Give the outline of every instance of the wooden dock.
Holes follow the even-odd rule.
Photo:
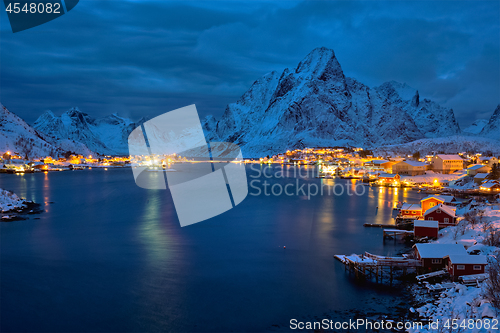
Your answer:
[[[396,229],[384,229],[383,232],[383,237],[384,239],[389,238],[394,238],[394,239],[398,236],[403,236],[412,235],[415,233],[412,231]]]
[[[377,283],[383,281],[384,276],[388,278],[391,284],[392,284],[394,276],[397,274],[407,275],[411,271],[416,271],[421,265],[421,261],[404,257],[388,257],[376,255],[366,252],[362,255],[353,254],[351,255],[335,255],[334,258],[340,261],[350,273],[353,272],[356,278],[369,279],[374,279]]]

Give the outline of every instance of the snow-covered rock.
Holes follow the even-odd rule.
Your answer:
[[[483,129],[480,133],[480,135],[486,137],[497,140],[500,140],[500,105],[498,105],[490,119]]]
[[[418,151],[422,155],[443,151],[449,153],[465,152],[469,151],[485,153],[484,152],[500,153],[500,141],[492,139],[475,136],[452,135],[454,136],[437,138],[421,139],[408,143],[393,145],[383,145],[373,151],[379,154],[385,154],[389,153],[402,154],[412,153]]]
[[[454,115],[453,110],[444,108],[427,99],[421,99],[417,91],[409,86],[393,81],[371,88],[353,79],[345,76],[333,50],[322,47],[315,49],[310,53],[293,69],[285,69],[282,73],[272,72],[255,81],[248,91],[236,102],[228,105],[222,117],[217,123],[215,131],[208,134],[210,141],[226,141],[235,143],[241,146],[245,156],[259,156],[276,153],[288,149],[310,146],[360,145],[368,147],[391,143],[404,143],[427,137],[435,137],[459,134],[460,129]]]
[[[0,188],[0,212],[8,212],[17,209],[23,209],[27,207],[26,201],[25,200],[20,198],[14,193]]]
[[[127,138],[132,130],[143,123],[146,119],[141,119],[138,123],[134,122],[129,119],[121,117],[116,114],[96,119],[81,111],[77,108],[73,108],[63,113],[61,116],[55,116],[51,111],[47,111],[38,118],[34,124],[34,128],[57,140],[72,140],[83,144],[98,153],[109,155],[124,155],[128,154]]]
[[[461,131],[465,134],[471,134],[476,135],[480,133],[488,122],[488,120],[486,119],[479,119],[475,121],[469,126]]]
[[[17,153],[30,158],[35,157],[44,157],[49,155],[56,157],[62,155],[67,151],[73,152],[86,155],[92,154],[92,151],[82,144],[71,140],[56,140],[33,128],[18,116],[11,112],[4,106],[0,104],[0,153],[4,153],[8,151]]]

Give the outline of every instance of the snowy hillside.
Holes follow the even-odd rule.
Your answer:
[[[402,149],[441,151],[463,151],[475,149],[479,151],[498,151],[498,143],[481,137],[500,140],[500,105],[486,125],[481,119],[464,131],[469,137],[455,137],[462,133],[452,109],[445,108],[428,99],[421,98],[417,90],[403,83],[391,81],[376,87],[369,87],[354,79],[345,76],[333,50],[325,48],[318,48],[310,52],[294,69],[286,69],[281,73],[274,71],[260,78],[234,103],[228,105],[220,120],[208,115],[202,122],[202,128],[208,141],[231,142],[240,145],[245,157],[258,157],[273,154],[291,149],[312,146],[330,146],[347,145],[374,148],[386,145],[400,145]],[[96,119],[74,107],[59,117],[48,111],[39,117],[34,126],[37,131],[45,133],[44,140],[66,142],[66,147],[77,142],[100,154],[111,155],[128,155],[127,138],[133,129],[144,123],[145,118],[136,122],[114,115]],[[160,141],[167,139],[159,136]]]
[[[500,140],[500,105],[498,105],[490,119],[481,132],[480,135],[486,137],[498,140]]]
[[[345,76],[333,50],[325,48],[317,48],[304,58],[295,69],[285,69],[282,73],[272,72],[255,81],[248,91],[235,103],[228,105],[221,119],[214,125],[212,120],[206,123],[205,130],[215,127],[208,135],[210,141],[225,141],[237,143],[241,146],[245,157],[253,157],[276,153],[288,149],[309,146],[359,145],[370,147],[390,143],[394,144],[410,142],[419,139],[460,134],[460,129],[454,115],[453,110],[444,108],[427,99],[420,99],[418,92],[404,84],[392,81],[375,88],[371,88],[351,78]]]
[[[488,122],[488,120],[486,119],[479,119],[475,121],[469,126],[461,131],[465,134],[471,134],[476,135],[480,133]]]
[[[423,139],[403,144],[395,145],[385,145],[373,150],[376,152],[383,154],[392,152],[400,155],[413,153],[419,151],[421,155],[428,154],[435,152],[455,153],[472,151],[473,152],[480,152],[484,153],[489,152],[496,154],[500,154],[500,141],[486,138],[457,135],[448,137],[429,139]]]
[[[132,130],[143,123],[143,119],[136,123],[128,119],[120,117],[116,114],[101,118],[95,119],[76,108],[72,108],[64,113],[60,116],[55,116],[51,111],[47,111],[38,118],[34,124],[34,128],[57,140],[62,140],[67,139],[82,143],[97,153],[108,155],[124,155],[128,154],[127,139]]]
[[[8,151],[18,153],[23,156],[33,157],[58,156],[62,155],[67,151],[73,152],[86,155],[92,154],[92,151],[88,149],[85,145],[69,140],[56,140],[34,129],[23,120],[16,115],[10,112],[7,108],[0,104],[0,153],[4,153]]]
[[[19,209],[23,209],[27,207],[26,202],[26,200],[20,198],[14,193],[0,188],[0,212],[4,213],[13,210]]]

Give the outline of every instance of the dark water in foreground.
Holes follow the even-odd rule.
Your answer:
[[[386,223],[391,221],[392,206],[398,201],[417,201],[421,195],[411,191],[367,187],[363,196],[316,196],[309,200],[303,196],[249,196],[237,207],[215,218],[183,228],[179,224],[169,191],[141,189],[134,185],[131,169],[95,170],[17,175],[0,174],[0,187],[42,204],[45,213],[30,216],[28,220],[0,224],[1,256],[0,331],[74,332],[79,331],[202,331],[206,332],[245,331],[253,332],[288,327],[290,319],[321,319],[327,316],[340,319],[349,319],[347,312],[354,309],[370,312],[386,312],[404,300],[397,289],[357,283],[345,273],[344,268],[332,255],[368,252],[389,255],[397,254],[403,247],[390,242],[383,244],[381,228],[364,228],[363,223]],[[300,182],[320,184],[324,181],[353,187],[355,183],[347,180],[307,179]],[[261,177],[261,181],[284,184],[296,182],[293,178],[268,179]]]

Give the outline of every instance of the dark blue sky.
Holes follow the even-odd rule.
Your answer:
[[[195,103],[201,116],[212,114],[219,118],[226,105],[237,100],[257,78],[270,71],[293,67],[315,47],[325,46],[334,49],[346,75],[372,86],[391,80],[404,82],[419,90],[421,95],[453,108],[462,127],[479,118],[488,118],[500,100],[500,1],[395,1],[381,2],[323,1],[317,2],[269,1],[211,1],[196,2],[98,1],[80,0],[79,4],[67,14],[46,24],[14,34],[10,30],[5,12],[1,13],[0,55],[0,97],[3,104],[31,123],[47,108],[58,114],[74,106],[96,117],[115,113],[137,119],[144,115],[154,116],[176,108]]]

